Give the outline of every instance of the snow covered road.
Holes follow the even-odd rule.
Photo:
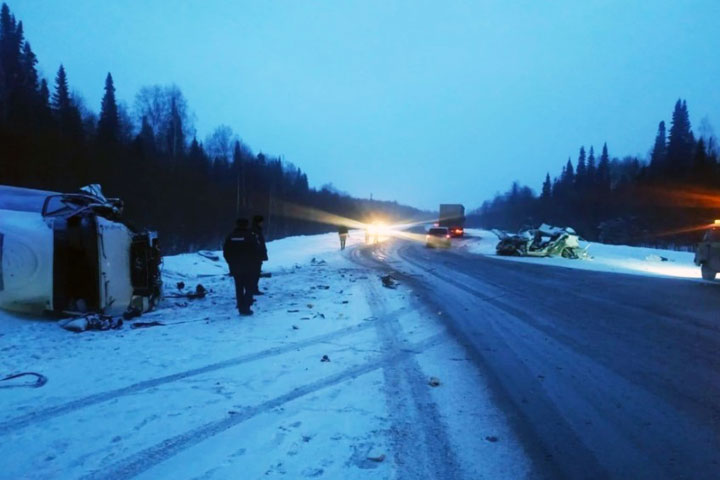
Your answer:
[[[71,334],[54,323],[4,314],[0,318],[1,373],[39,371],[50,380],[42,388],[0,388],[0,458],[4,459],[0,479],[101,478],[195,479],[260,478],[401,479],[522,478],[530,472],[530,463],[501,409],[495,406],[481,374],[448,333],[441,318],[402,283],[397,289],[382,288],[378,270],[357,256],[361,246],[339,254],[336,235],[292,238],[270,243],[272,278],[261,281],[268,294],[259,298],[254,317],[240,319],[235,312],[231,281],[225,274],[225,265],[194,254],[166,258],[164,276],[168,293],[181,280],[190,288],[201,282],[211,293],[203,300],[167,299],[161,309],[133,321],[163,323],[155,327],[132,329],[129,322],[120,330]],[[361,235],[350,235],[356,245]]]

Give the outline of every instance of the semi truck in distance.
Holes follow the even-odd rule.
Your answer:
[[[464,237],[465,211],[463,204],[440,204],[439,213],[439,219],[438,226],[447,228],[451,237]]]

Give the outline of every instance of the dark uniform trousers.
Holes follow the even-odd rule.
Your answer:
[[[233,274],[236,290],[237,308],[240,310],[245,310],[249,309],[253,302],[253,293],[255,288],[254,283],[254,275],[252,271],[249,270]]]

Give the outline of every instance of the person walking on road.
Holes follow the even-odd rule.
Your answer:
[[[349,234],[349,230],[347,226],[342,225],[338,228],[338,232],[340,243],[340,249],[343,250],[345,249],[347,239]]]
[[[259,280],[262,268],[262,263],[268,260],[267,249],[265,239],[262,230],[262,226],[264,219],[262,215],[254,215],[252,223],[252,230],[258,238],[259,247],[259,251],[255,266],[253,286],[252,286],[254,295],[263,295],[264,293],[259,290]]]
[[[226,239],[223,246],[223,254],[235,283],[237,308],[240,315],[252,315],[253,313],[250,307],[253,302],[253,286],[257,260],[261,251],[258,237],[248,226],[248,220],[244,218],[238,218],[234,229]]]

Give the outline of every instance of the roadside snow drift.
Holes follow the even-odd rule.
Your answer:
[[[497,236],[493,232],[479,229],[465,229],[470,237],[459,242],[471,252],[494,256],[499,259],[580,269],[610,272],[698,279],[701,278],[700,268],[693,263],[694,253],[639,247],[608,245],[581,241],[581,248],[585,249],[591,258],[584,259],[567,259],[560,257],[517,257],[497,256],[495,250],[498,240]]]

